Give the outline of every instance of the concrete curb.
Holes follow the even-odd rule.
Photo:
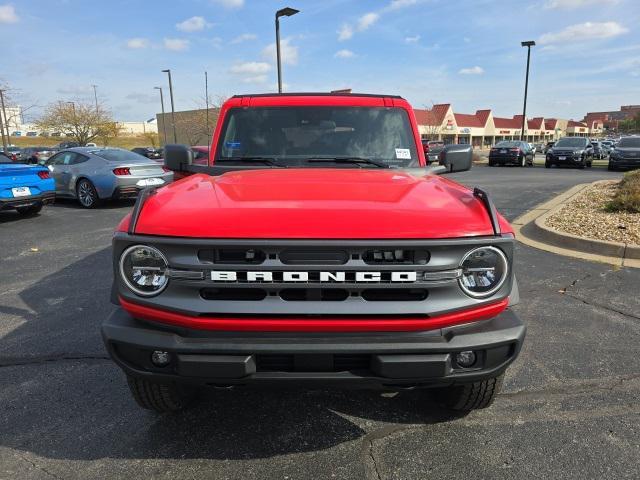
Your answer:
[[[552,199],[537,206],[512,222],[517,238],[521,243],[557,254],[620,266],[640,268],[640,247],[623,243],[603,241],[581,237],[556,230],[546,224],[546,219],[562,208],[565,204],[592,184],[588,183],[575,186]]]

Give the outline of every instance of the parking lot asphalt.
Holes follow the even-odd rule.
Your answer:
[[[114,307],[108,302],[111,279],[110,240],[114,226],[132,206],[132,202],[117,202],[88,212],[68,200],[46,208],[38,218],[21,219],[13,213],[0,213],[0,479],[79,478],[346,479],[465,478],[627,478],[640,478],[640,270],[622,269],[551,254],[518,244],[516,269],[522,299],[517,311],[529,328],[521,356],[508,371],[503,391],[491,408],[456,416],[435,406],[427,392],[387,394],[356,391],[211,391],[196,408],[176,415],[159,415],[139,409],[129,395],[122,372],[107,358],[99,334],[100,323]],[[475,166],[471,171],[449,176],[467,185],[484,187],[509,220],[576,184],[621,176],[599,168],[580,170]]]

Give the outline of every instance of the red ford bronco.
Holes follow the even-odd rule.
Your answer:
[[[312,94],[237,95],[223,105],[213,137],[208,165],[194,165],[192,150],[179,144],[165,147],[165,165],[186,178],[167,186],[142,191],[131,214],[124,218],[113,237],[113,302],[119,306],[103,324],[102,335],[111,357],[125,372],[133,396],[143,408],[170,412],[188,405],[202,386],[320,385],[390,389],[432,388],[444,406],[464,411],[488,406],[499,390],[504,372],[519,354],[526,328],[510,307],[519,300],[513,269],[514,234],[483,190],[470,190],[437,174],[470,169],[470,146],[446,146],[438,167],[427,167],[414,114],[407,100],[390,95]]]

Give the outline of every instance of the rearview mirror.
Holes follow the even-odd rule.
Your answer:
[[[179,144],[167,144],[164,148],[164,166],[173,171],[181,171],[187,166],[191,165],[193,161],[193,152],[188,146]]]
[[[463,144],[454,144],[450,145],[446,145],[440,155],[439,164],[445,167],[447,171],[451,173],[454,172],[466,171],[471,169],[472,163],[473,153],[471,145]]]

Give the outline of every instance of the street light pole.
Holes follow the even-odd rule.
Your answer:
[[[155,87],[153,88],[159,90],[160,94],[161,106],[162,117],[163,129],[163,145],[166,144],[167,135],[166,132],[166,122],[164,106],[163,95],[163,91],[161,87]]]
[[[4,150],[6,152],[8,145],[8,141],[10,141],[9,129],[8,124],[8,120],[5,109],[4,98],[4,90],[0,90],[0,104],[1,108],[2,120],[0,123],[0,127],[2,134],[2,138]],[[4,133],[6,128],[6,134]]]
[[[279,22],[279,18],[283,16],[292,16],[300,12],[298,10],[288,7],[286,7],[277,11],[275,17],[276,43],[277,68],[278,80],[278,93],[282,93],[282,83],[281,60],[280,41]]]
[[[92,86],[94,91],[94,95],[96,112],[97,114],[99,110],[98,106],[97,91],[97,85],[93,84],[90,86]]]
[[[206,122],[207,136],[207,140],[209,147],[211,144],[211,131],[209,125],[209,106],[208,99],[209,101],[208,94],[208,74],[206,70],[205,73],[205,93],[206,115]]]
[[[174,143],[177,143],[177,134],[175,120],[175,114],[174,101],[172,85],[172,80],[171,73],[170,69],[166,69],[161,71],[168,74],[169,88],[170,93],[171,113],[171,118],[173,130]]]
[[[520,43],[522,47],[527,47],[527,60],[526,73],[525,86],[524,99],[523,112],[522,127],[520,137],[520,141],[524,140],[524,133],[526,122],[526,108],[527,100],[528,84],[530,61],[530,50],[532,46],[535,46],[535,41],[525,41]]]

